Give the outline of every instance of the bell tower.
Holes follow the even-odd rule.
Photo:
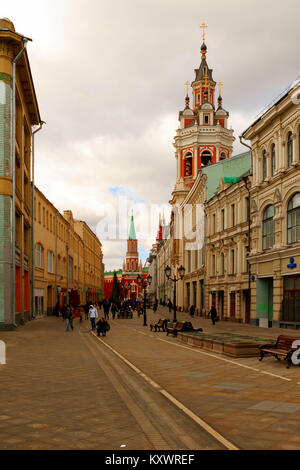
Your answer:
[[[228,121],[229,113],[224,109],[222,104],[221,87],[223,84],[219,81],[219,95],[217,109],[215,105],[216,83],[213,78],[213,70],[208,67],[207,60],[207,47],[205,43],[205,29],[207,26],[204,22],[201,26],[203,29],[203,42],[200,49],[201,57],[201,62],[199,68],[195,70],[195,80],[191,83],[192,93],[192,104],[190,108],[189,86],[190,82],[186,82],[186,91],[185,106],[184,110],[179,112],[179,127],[174,138],[175,156],[177,164],[177,177],[175,187],[173,191],[173,197],[172,204],[181,203],[193,185],[200,169],[208,165],[215,164],[224,159],[230,158],[232,154],[234,138],[232,129],[228,129]]]

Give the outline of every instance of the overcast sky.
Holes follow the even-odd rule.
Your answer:
[[[36,184],[59,210],[71,209],[75,218],[85,220],[95,231],[103,213],[103,204],[117,205],[118,195],[128,196],[129,202],[143,204],[137,216],[137,233],[142,236],[147,222],[143,210],[149,211],[149,204],[165,204],[170,200],[175,181],[175,163],[173,141],[178,122],[178,111],[184,108],[185,89],[184,82],[194,80],[194,69],[199,67],[201,39],[200,23],[206,22],[207,63],[213,71],[213,80],[223,82],[223,106],[230,112],[230,125],[234,128],[237,139],[234,154],[246,150],[238,144],[238,136],[261,110],[287,86],[299,76],[300,12],[300,0],[216,0],[212,2],[200,0],[26,0],[11,0],[3,5],[1,15],[12,20],[17,31],[34,39],[27,47],[42,119],[48,124],[36,137]],[[105,269],[121,268],[126,249],[126,241],[103,241]],[[155,232],[140,240],[141,254],[144,260],[155,237]],[[128,216],[132,213],[128,205]]]

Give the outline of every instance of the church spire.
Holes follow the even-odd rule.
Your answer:
[[[133,214],[131,217],[131,221],[129,235],[129,240],[136,240],[136,234],[135,230],[134,219]]]

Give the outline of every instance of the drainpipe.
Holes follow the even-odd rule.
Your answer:
[[[248,215],[247,213],[248,223],[248,254],[250,253],[251,241],[251,221],[250,206],[251,208],[250,199],[250,187],[248,186],[249,178],[244,176],[243,180],[246,188],[248,192],[248,200],[247,207]],[[247,259],[248,267],[248,280],[249,304],[250,302],[249,308],[250,310],[251,304],[251,266],[249,260],[250,259]],[[242,139],[243,139],[243,135],[242,134],[239,138],[241,144],[250,149],[251,162],[250,175],[251,176],[253,176],[253,160],[252,147],[245,143]],[[250,315],[251,317],[251,311],[250,313],[249,311]]]
[[[243,135],[242,135],[238,137],[240,138],[239,139],[241,144],[249,149],[250,149],[251,164],[250,173],[251,177],[253,174],[253,160],[252,147],[247,144],[246,143],[242,141],[243,137]]]
[[[35,138],[35,134],[41,130],[44,123],[46,122],[42,121],[40,123],[40,127],[32,133],[32,166],[31,170],[32,180],[32,191],[31,210],[32,216],[31,239],[31,314],[32,318],[35,318],[34,303],[34,271],[35,265],[34,242],[34,207],[35,185],[34,171],[35,167],[35,144],[34,146]]]
[[[16,235],[15,231],[16,229],[15,218],[16,196],[15,194],[16,190],[16,169],[15,165],[16,151],[16,107],[16,65],[18,61],[21,57],[25,51],[27,46],[28,38],[22,37],[23,43],[23,47],[17,55],[12,62],[12,294],[11,292],[12,300],[12,318],[12,324],[17,327],[15,320],[15,299],[16,277],[15,271],[16,265],[15,247],[16,241]]]

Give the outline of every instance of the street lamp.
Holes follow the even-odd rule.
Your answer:
[[[138,285],[144,289],[144,305],[143,310],[144,322],[143,326],[147,326],[147,322],[146,303],[146,296],[147,294],[146,289],[148,284],[150,287],[152,280],[152,276],[150,275],[143,281],[142,282],[142,278],[139,274],[137,278]]]
[[[178,279],[175,275],[172,279],[171,274],[171,268],[168,266],[166,266],[165,270],[165,274],[168,280],[171,280],[173,283],[174,281],[174,294],[173,303],[174,313],[173,322],[175,323],[177,322],[176,315],[176,284],[178,281],[183,279],[185,275],[185,269],[182,265],[178,268],[178,272],[179,276]]]

